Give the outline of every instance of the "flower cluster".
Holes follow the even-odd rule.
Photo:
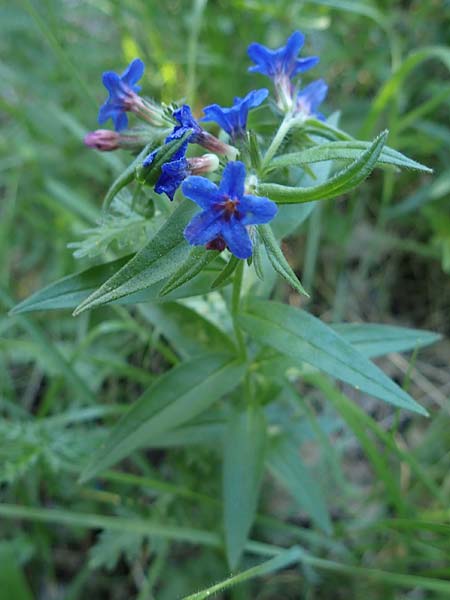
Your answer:
[[[141,89],[138,83],[144,75],[145,68],[142,61],[136,57],[121,75],[111,71],[105,72],[101,78],[109,97],[99,110],[98,121],[100,125],[112,119],[115,131],[101,129],[87,134],[85,144],[104,152],[118,148],[139,149],[150,142],[154,149],[142,160],[141,172],[150,174],[142,180],[153,183],[156,194],[166,194],[171,201],[180,187],[185,197],[197,204],[202,209],[186,227],[185,236],[190,244],[221,250],[226,248],[239,259],[248,259],[252,254],[252,226],[267,223],[276,215],[277,207],[270,199],[249,193],[256,187],[247,183],[256,179],[256,174],[247,172],[256,168],[250,159],[245,162],[235,160],[240,155],[249,159],[247,129],[249,112],[263,104],[269,96],[269,90],[264,88],[250,91],[244,98],[235,97],[232,106],[228,107],[212,104],[203,108],[203,117],[197,120],[186,103],[171,111],[138,94]],[[254,64],[248,71],[263,74],[274,81],[277,108],[299,122],[310,117],[325,118],[317,110],[327,94],[327,86],[321,78],[300,89],[294,82],[295,78],[318,64],[318,57],[297,58],[304,43],[304,36],[297,30],[288,39],[286,45],[274,50],[257,43],[249,44],[248,53]],[[215,122],[228,137],[228,143],[202,128],[202,122]],[[220,185],[198,175],[218,170],[225,161]],[[144,123],[141,128],[128,130],[128,113],[133,113]],[[201,156],[187,157],[190,145],[196,145],[207,149],[208,153]]]
[[[304,35],[297,30],[288,39],[286,45],[274,50],[257,43],[249,44],[248,55],[256,65],[249,67],[249,71],[260,73],[272,79],[274,83],[279,107],[283,110],[292,110],[305,116],[320,116],[316,109],[324,99],[327,92],[327,86],[323,80],[318,80],[297,93],[293,81],[296,76],[314,67],[319,61],[319,57],[310,57],[299,59],[298,55],[304,44]]]

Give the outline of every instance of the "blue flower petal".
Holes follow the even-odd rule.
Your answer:
[[[116,114],[118,111],[118,109],[114,108],[110,103],[106,102],[100,107],[98,117],[98,122],[100,125],[107,121],[107,120],[111,118],[114,119]]]
[[[252,255],[252,244],[247,230],[245,226],[235,219],[231,219],[229,222],[225,222],[222,227],[221,233],[226,242],[229,249],[237,258],[246,259]]]
[[[275,61],[276,52],[269,49],[258,43],[253,43],[248,46],[247,52],[249,57],[257,64],[248,68],[249,72],[259,72],[266,75],[272,76],[272,67]]]
[[[121,80],[118,74],[111,71],[102,73],[102,82],[105,87],[110,93],[113,97],[115,95],[116,89],[120,86]]]
[[[200,119],[200,121],[212,121],[217,123],[223,130],[228,132],[228,129],[230,129],[228,120],[227,115],[229,109],[224,109],[217,104],[212,104],[204,107],[203,111],[205,116]]]
[[[247,94],[243,101],[248,110],[255,108],[262,104],[269,94],[269,90],[265,88],[262,88],[257,90],[253,90]]]
[[[317,109],[326,97],[328,91],[328,87],[326,83],[322,78],[309,84],[298,93],[297,98],[297,111],[302,112],[306,114],[318,116],[320,118],[321,113],[317,113]]]
[[[121,80],[130,87],[133,87],[142,77],[144,73],[145,67],[143,61],[137,58],[132,61],[124,72],[121,76]],[[134,91],[139,91],[138,89]]]
[[[267,89],[263,89],[250,91],[244,98],[235,97],[232,107],[228,108],[222,107],[216,104],[210,105],[203,109],[205,116],[200,120],[205,121],[214,121],[234,139],[244,134],[247,125],[248,111],[260,105],[267,97],[269,93]]]
[[[303,47],[305,38],[303,34],[299,31],[294,31],[288,39],[284,48],[283,57],[286,62],[296,58],[296,57]]]
[[[241,199],[239,206],[239,211],[246,214],[241,219],[241,223],[245,225],[253,225],[266,223],[272,220],[276,214],[278,209],[276,204],[267,198],[249,195],[245,195]]]
[[[199,176],[190,176],[182,183],[182,190],[184,195],[188,198],[193,201],[203,209],[208,209],[221,200],[221,195],[216,185],[206,178]]]
[[[116,132],[117,131],[121,131],[128,128],[128,118],[126,113],[125,112],[117,111],[115,115],[114,117],[113,115],[113,120]]]
[[[318,64],[320,60],[319,57],[314,56],[303,59],[298,59],[295,63],[295,67],[292,72],[291,78],[297,75],[297,74],[305,72]]]
[[[303,72],[315,65],[318,61],[318,57],[313,57],[305,59],[297,59],[298,54],[302,48],[304,43],[304,36],[300,31],[296,31],[287,40],[286,45],[274,50],[268,48],[257,43],[250,44],[248,48],[248,55],[256,64],[250,67],[249,71],[263,74],[275,80],[285,77],[291,79],[300,72]]]
[[[178,125],[176,125],[165,141],[168,142],[181,137],[190,129],[192,130],[192,134],[189,138],[189,142],[195,142],[198,135],[201,135],[202,130],[197,121],[193,116],[189,105],[184,105],[173,112],[173,117],[178,121]]]
[[[203,211],[195,215],[184,231],[185,237],[190,244],[195,245],[204,245],[216,238],[220,233],[222,226],[219,213],[208,210],[207,211]]]
[[[219,188],[220,193],[232,198],[240,198],[244,195],[245,175],[246,177],[245,165],[239,161],[234,161],[227,164],[223,172],[222,179]]]
[[[161,174],[155,186],[155,192],[159,194],[166,193],[170,200],[172,201],[177,190],[183,181],[189,174],[188,162],[184,156],[182,158],[168,162],[163,164],[161,170]]]

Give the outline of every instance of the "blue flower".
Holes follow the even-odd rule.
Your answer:
[[[320,58],[316,57],[309,57],[298,60],[297,56],[304,44],[304,35],[299,31],[295,31],[288,39],[286,45],[275,50],[272,50],[258,43],[253,43],[248,46],[248,55],[256,64],[250,67],[249,71],[263,74],[275,80],[285,77],[291,79],[300,73],[304,72],[317,64]]]
[[[185,238],[192,245],[206,245],[210,248],[220,248],[224,246],[223,241],[232,253],[239,259],[245,259],[250,257],[252,253],[252,243],[247,229],[248,225],[262,224],[270,221],[275,215],[278,207],[270,199],[245,194],[245,181],[246,173],[244,164],[238,161],[227,163],[219,187],[206,178],[195,176],[188,177],[182,184],[182,190],[185,196],[199,205],[202,211],[195,215],[184,231]]]
[[[244,134],[247,125],[248,111],[258,106],[267,98],[269,91],[264,89],[254,90],[250,92],[243,98],[235,97],[232,108],[223,108],[216,104],[210,105],[204,108],[204,116],[200,121],[215,121],[222,129],[228,133],[233,140],[237,139]]]
[[[182,158],[165,163],[162,165],[161,174],[155,186],[155,192],[159,194],[166,193],[171,201],[174,199],[175,192],[181,184],[191,173],[188,160],[183,156]]]
[[[324,100],[328,91],[328,87],[324,80],[320,79],[311,83],[298,92],[295,108],[295,114],[301,114],[306,117],[311,116],[315,116],[321,120],[325,120],[324,115],[317,110],[320,105]]]
[[[166,193],[171,201],[173,199],[176,191],[184,179],[191,173],[188,161],[185,156],[188,144],[186,142],[172,155],[170,160],[162,165],[161,169],[161,173],[155,185],[155,192],[159,194]],[[159,150],[159,148],[150,153],[143,161],[143,167],[147,167],[152,164]]]
[[[188,143],[196,143],[213,152],[226,155],[230,158],[235,158],[236,154],[236,149],[225,143],[201,128],[197,121],[193,116],[189,105],[184,105],[172,113],[178,123],[166,139],[166,143],[181,137],[190,129],[192,132],[188,139]]]
[[[137,95],[141,88],[136,84],[141,78],[145,68],[144,63],[138,58],[131,62],[125,71],[120,76],[116,73],[112,71],[104,72],[102,76],[103,83],[109,94],[108,98],[99,110],[98,119],[99,124],[102,124],[111,118],[114,124],[115,130],[119,131],[127,128],[128,124],[128,118],[125,112],[133,109],[133,105],[136,101]]]
[[[182,137],[189,129],[193,130],[191,135],[188,141],[192,143],[197,141],[197,139],[203,131],[199,124],[193,116],[189,105],[184,105],[173,112],[173,117],[178,121],[178,125],[176,125],[171,133],[166,139],[166,143]]]

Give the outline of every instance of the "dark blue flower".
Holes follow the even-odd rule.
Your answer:
[[[272,50],[258,43],[253,43],[248,46],[248,55],[256,64],[250,67],[249,71],[263,74],[275,80],[285,77],[291,79],[300,73],[304,72],[317,64],[320,58],[316,57],[309,57],[302,59],[297,58],[298,54],[302,48],[304,43],[304,35],[299,31],[295,31],[288,39],[286,45],[275,50]]]
[[[137,58],[131,62],[125,71],[120,76],[116,73],[112,71],[104,72],[102,76],[103,83],[109,94],[108,98],[99,110],[98,121],[100,125],[112,118],[116,131],[126,129],[128,125],[128,118],[125,111],[132,110],[137,94],[141,88],[136,84],[142,77],[145,67],[143,62]]]
[[[295,113],[304,115],[305,117],[314,116],[321,120],[325,120],[325,117],[317,109],[324,100],[328,91],[328,87],[324,80],[320,79],[311,83],[298,92],[295,108]]]
[[[176,191],[181,184],[191,173],[188,160],[184,157],[165,163],[162,165],[161,174],[155,186],[155,192],[159,194],[166,193],[170,200],[173,200]]]
[[[195,176],[188,177],[182,184],[182,190],[185,196],[199,205],[202,211],[195,215],[184,231],[187,241],[192,245],[206,245],[210,248],[223,246],[223,240],[229,249],[237,258],[244,259],[249,258],[252,253],[252,243],[247,229],[248,225],[262,224],[270,221],[275,215],[278,207],[270,199],[245,194],[245,181],[246,173],[244,163],[237,161],[226,164],[219,187],[206,178]]]
[[[178,121],[178,125],[176,125],[170,135],[166,138],[166,142],[181,138],[190,128],[193,131],[188,141],[192,143],[196,142],[198,137],[203,131],[199,124],[193,116],[189,105],[184,105],[173,112],[173,117]]]
[[[204,116],[200,121],[215,121],[222,129],[228,133],[233,140],[237,139],[244,134],[247,125],[248,111],[258,106],[267,98],[269,91],[264,89],[254,90],[250,92],[243,98],[235,97],[232,108],[224,108],[216,104],[210,105],[204,108]]]
[[[166,193],[171,201],[173,199],[176,191],[184,179],[190,174],[189,163],[185,156],[188,144],[186,142],[172,155],[170,160],[162,165],[161,169],[161,173],[155,185],[155,191],[159,194]],[[159,150],[159,148],[150,153],[143,161],[143,167],[149,167],[153,162]]]

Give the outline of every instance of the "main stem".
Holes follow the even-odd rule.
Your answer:
[[[244,261],[240,260],[234,274],[232,294],[231,311],[233,325],[238,345],[240,356],[245,360],[247,356],[247,352],[244,337],[237,321],[237,317],[239,313],[244,266]]]
[[[267,167],[271,160],[275,155],[287,134],[290,128],[293,121],[291,113],[286,114],[277,131],[263,158],[261,166],[261,172]]]

